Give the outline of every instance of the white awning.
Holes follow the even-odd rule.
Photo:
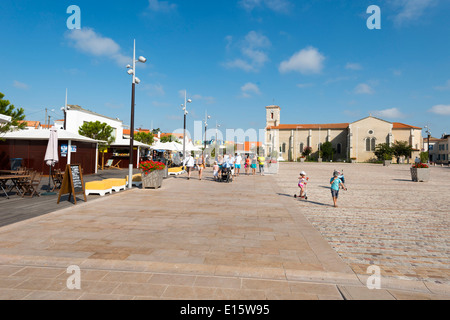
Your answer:
[[[37,130],[21,130],[8,132],[1,136],[3,139],[20,140],[49,140],[50,136],[50,130],[44,129]],[[67,140],[83,142],[97,143],[100,141],[81,136],[81,135],[64,130],[59,129],[57,135],[58,133],[58,140]]]
[[[118,139],[113,143],[110,145],[113,147],[125,147],[130,146],[130,140],[128,139]],[[151,148],[151,146],[140,142],[135,140],[134,139],[133,145],[134,147],[138,147]]]
[[[153,145],[152,145],[151,149],[156,150],[171,151],[182,152],[183,147],[181,144],[173,142],[163,143],[158,142]]]

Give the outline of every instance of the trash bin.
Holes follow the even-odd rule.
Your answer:
[[[20,166],[21,168],[22,160],[24,159],[20,158],[12,158],[10,159],[11,165],[11,170],[17,170]]]

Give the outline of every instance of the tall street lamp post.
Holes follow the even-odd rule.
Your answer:
[[[140,79],[136,77],[136,62],[146,63],[147,59],[141,56],[136,61],[136,48],[135,44],[136,42],[134,39],[133,52],[133,66],[128,65],[126,69],[129,69],[127,73],[132,76],[132,91],[131,106],[130,141],[130,151],[129,162],[130,160],[129,167],[129,180],[128,178],[129,189],[132,189],[132,180],[134,164],[134,124],[135,102],[135,85],[140,83]]]
[[[183,164],[185,163],[186,155],[186,125],[188,112],[187,109],[187,103],[192,103],[192,101],[191,99],[187,99],[187,92],[185,89],[185,103],[181,105],[183,109],[184,113],[184,125],[183,144]]]
[[[215,152],[215,158],[218,159],[219,146],[218,143],[218,128],[222,126],[218,124],[216,120],[216,134],[215,145],[216,143]]]
[[[430,149],[430,145],[431,131],[430,131],[428,126],[425,126],[427,135],[428,143],[427,141],[428,146],[427,147],[428,151],[427,149],[429,160],[428,158],[429,162],[431,160]]]
[[[206,144],[207,134],[208,120],[212,118],[206,114],[208,113],[206,111],[205,118],[205,132],[204,145],[204,149],[202,153],[203,158],[204,160],[204,153],[206,150]]]

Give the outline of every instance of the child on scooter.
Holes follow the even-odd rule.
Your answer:
[[[307,201],[306,186],[309,179],[309,178],[306,177],[306,174],[303,170],[300,174],[298,186],[300,189],[300,193],[299,198],[303,198]],[[297,198],[297,194],[293,197]]]

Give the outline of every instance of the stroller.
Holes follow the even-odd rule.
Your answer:
[[[226,182],[229,183],[233,181],[233,179],[232,168],[229,166],[223,166],[221,170],[221,179],[218,181],[222,182]]]

